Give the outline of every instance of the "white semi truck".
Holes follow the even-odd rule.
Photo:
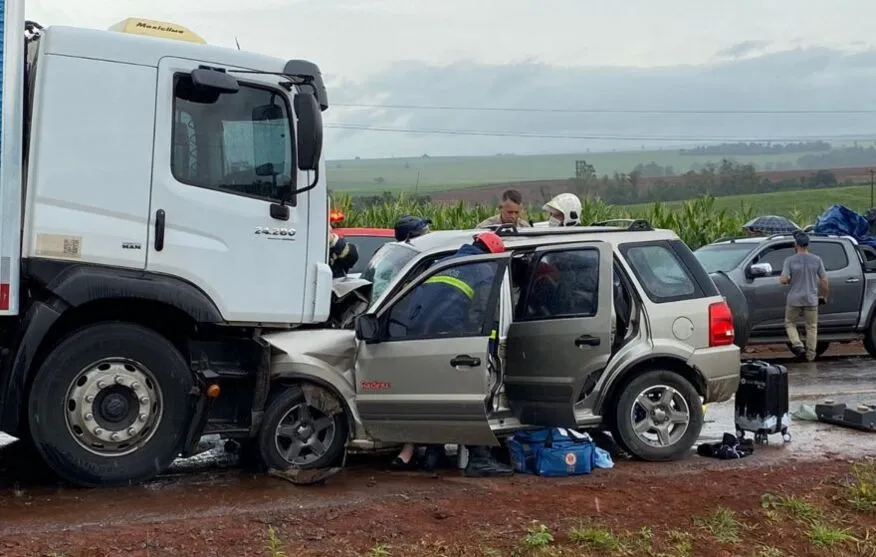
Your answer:
[[[327,261],[328,205],[322,149],[322,112],[329,107],[319,67],[304,60],[287,60],[208,45],[191,31],[173,24],[131,18],[106,31],[64,27],[40,28],[24,21],[24,0],[0,0],[3,16],[0,175],[0,430],[27,442],[58,476],[81,486],[106,486],[142,482],[162,472],[177,456],[190,454],[201,435],[216,434],[247,441],[256,435],[268,394],[271,347],[260,338],[264,329],[279,330],[328,320],[333,279]]]

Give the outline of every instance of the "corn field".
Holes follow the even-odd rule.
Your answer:
[[[693,250],[723,236],[741,235],[742,225],[757,214],[751,206],[735,211],[716,208],[713,197],[704,197],[699,199],[684,202],[680,207],[671,209],[660,203],[655,203],[644,211],[631,212],[621,207],[609,205],[598,199],[590,198],[583,200],[582,223],[588,223],[611,219],[637,218],[649,221],[654,227],[674,230]],[[432,219],[432,229],[469,229],[496,212],[496,207],[468,204],[461,201],[453,204],[424,203],[408,197],[401,196],[392,201],[372,205],[362,209],[354,209],[351,197],[336,194],[333,198],[334,208],[339,209],[345,214],[344,227],[365,227],[392,228],[399,217],[405,215],[414,215]],[[542,211],[529,209],[526,216],[536,222],[548,219]],[[803,226],[806,220],[802,214],[788,214],[789,218]]]

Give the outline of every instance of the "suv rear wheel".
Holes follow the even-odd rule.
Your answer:
[[[619,444],[633,456],[646,461],[672,461],[684,457],[696,441],[703,427],[703,410],[700,396],[692,384],[679,374],[671,371],[658,369],[646,372],[632,379],[619,394],[614,419],[614,434],[619,437]]]

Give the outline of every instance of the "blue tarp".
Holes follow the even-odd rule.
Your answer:
[[[840,204],[833,204],[818,217],[813,232],[817,234],[849,236],[853,237],[861,244],[868,245],[876,248],[876,238],[870,234],[870,225],[867,218]]]

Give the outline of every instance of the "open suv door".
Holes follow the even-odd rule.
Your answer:
[[[521,422],[533,425],[575,427],[576,423],[574,408],[588,377],[604,370],[611,355],[611,328],[613,293],[613,257],[611,245],[601,241],[587,242],[540,248],[534,253],[525,283],[521,287],[521,296],[515,309],[515,317],[508,333],[505,375],[505,388],[511,410]]]
[[[498,445],[487,418],[487,402],[490,390],[488,365],[491,341],[494,334],[500,289],[510,255],[502,254],[453,258],[447,261],[440,261],[412,281],[400,281],[400,291],[387,297],[388,302],[373,313],[361,315],[356,323],[357,336],[360,340],[356,363],[357,408],[362,422],[369,435],[382,441],[409,443],[455,443],[477,445]],[[466,274],[465,266],[486,265],[492,274],[493,280],[470,291],[471,302],[468,321],[452,331],[438,331],[428,334],[412,333],[410,329],[411,300],[428,281],[446,283]]]

